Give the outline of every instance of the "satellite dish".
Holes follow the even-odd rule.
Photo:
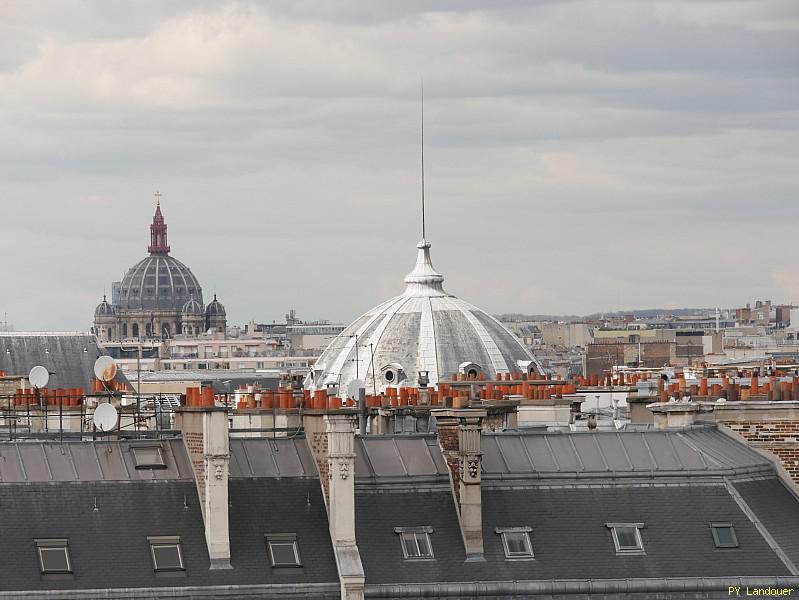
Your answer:
[[[108,383],[114,379],[117,372],[117,367],[112,357],[108,356],[101,356],[94,362],[94,373],[97,378]]]
[[[363,381],[359,379],[354,379],[349,382],[347,389],[347,397],[352,398],[357,400],[359,396],[359,390],[363,388],[365,389],[365,385]]]
[[[112,430],[116,427],[118,419],[118,414],[116,408],[108,402],[97,406],[93,415],[93,422],[95,427],[102,432],[107,432]]]
[[[44,366],[34,366],[31,370],[28,377],[29,381],[35,388],[40,389],[45,387],[49,380],[49,372]]]

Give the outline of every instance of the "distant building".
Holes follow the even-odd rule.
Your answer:
[[[541,327],[544,344],[564,347],[580,347],[584,348],[593,341],[594,325],[585,323],[556,322],[558,323],[543,323]]]
[[[94,336],[87,333],[61,332],[2,332],[0,336],[0,369],[10,377],[25,379],[34,366],[44,366],[50,374],[48,386],[52,388],[79,388],[87,392],[92,389],[94,361],[100,356],[108,353],[98,344]],[[128,382],[123,373],[118,372],[116,378],[121,386],[127,386]]]
[[[149,255],[128,270],[122,281],[113,283],[111,303],[105,296],[94,312],[94,332],[102,342],[132,339],[167,339],[179,334],[191,336],[201,334],[211,329],[225,334],[227,321],[225,309],[216,296],[208,305],[204,306],[202,288],[197,278],[187,266],[170,255],[166,223],[162,214],[159,199],[150,229]]]

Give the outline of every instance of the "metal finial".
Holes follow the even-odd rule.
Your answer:
[[[424,102],[423,79],[420,81],[421,103],[421,195],[422,229],[422,239],[426,240],[425,208],[425,197],[424,174]]]
[[[160,199],[162,195],[160,192],[161,191],[157,191],[156,190],[155,195],[157,202],[157,207],[160,207]]]

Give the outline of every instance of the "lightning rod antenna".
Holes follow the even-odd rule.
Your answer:
[[[421,101],[421,201],[422,223],[422,239],[426,240],[425,208],[425,197],[424,174],[424,99],[423,80],[420,81]]]

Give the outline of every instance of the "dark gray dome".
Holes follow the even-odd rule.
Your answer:
[[[110,316],[115,316],[115,312],[113,306],[107,302],[105,294],[103,300],[95,309],[95,317]]]
[[[178,260],[168,255],[160,254],[146,257],[131,268],[119,285],[116,301],[120,310],[155,310],[180,311],[187,302],[192,299],[202,305],[202,290],[198,281],[189,268]]]
[[[214,296],[213,300],[206,308],[206,316],[225,316],[226,312],[224,307],[217,299],[216,293]]]
[[[204,313],[202,305],[193,298],[190,298],[183,306],[181,310],[182,314],[187,315],[201,315]]]

